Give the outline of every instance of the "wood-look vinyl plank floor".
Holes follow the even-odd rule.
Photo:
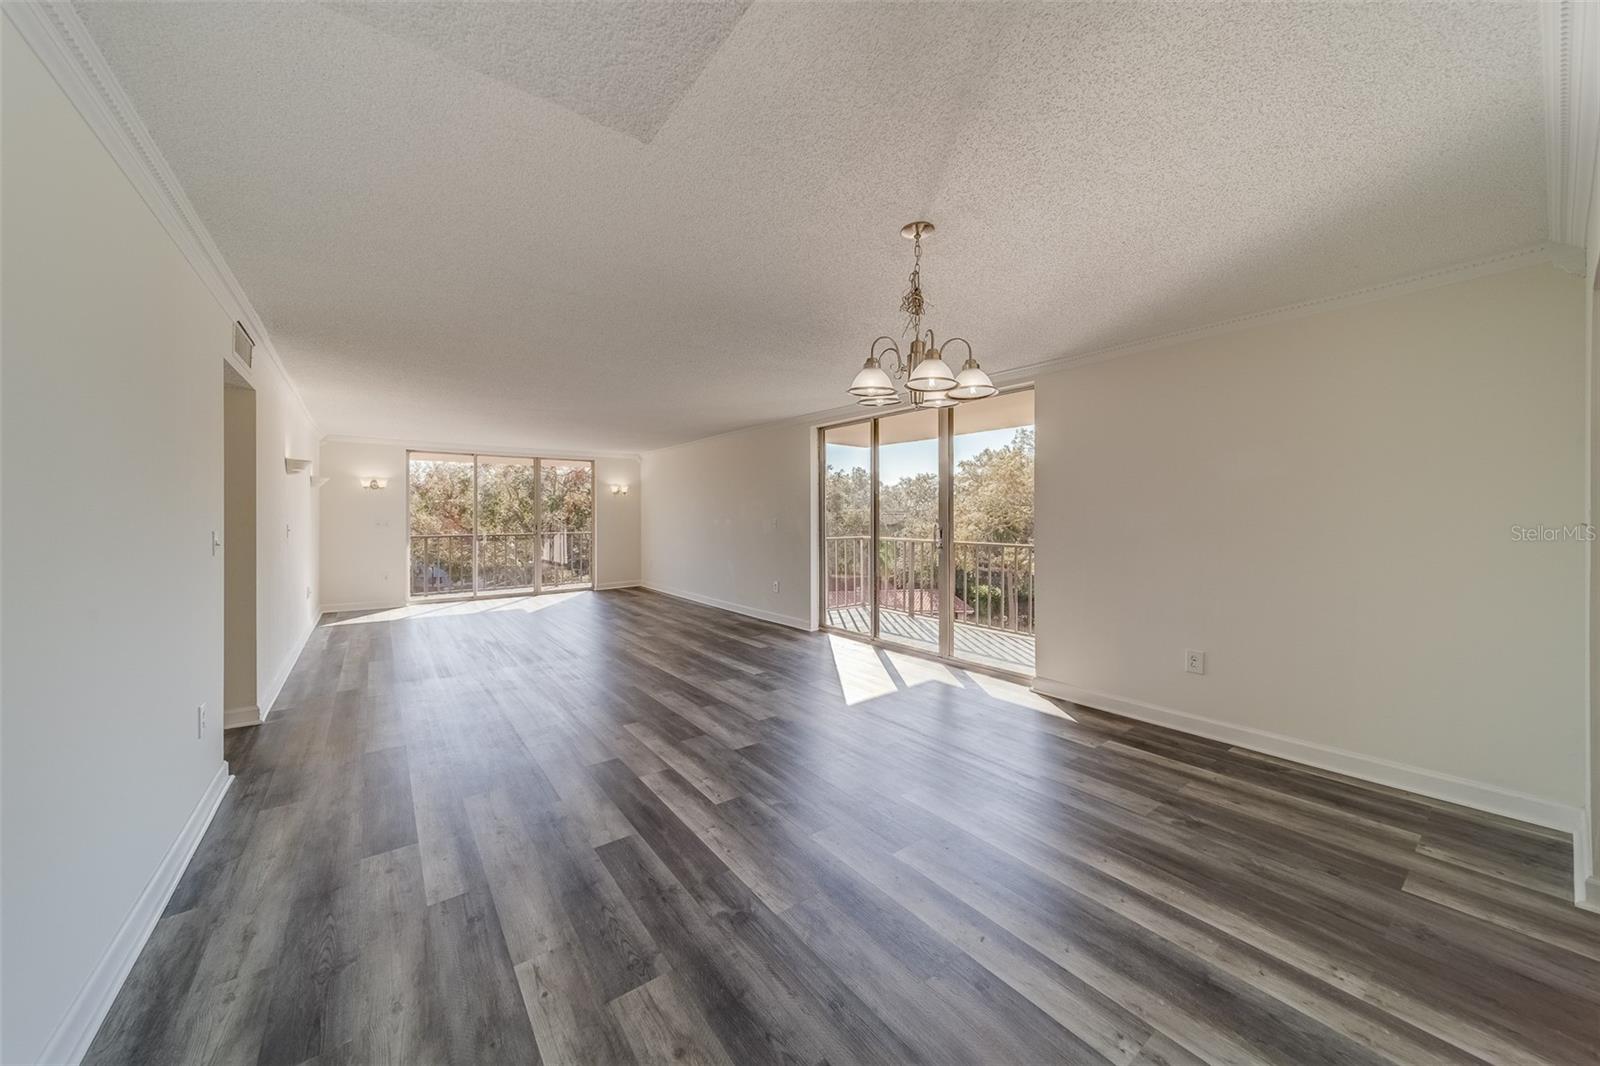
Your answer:
[[[89,1051],[89,1064],[666,1063],[1070,1062],[1144,1066],[1249,1063],[1600,1063],[1600,918],[1570,905],[1570,841],[1562,834],[1039,697],[1016,685],[824,634],[806,634],[636,589],[323,619],[265,724],[227,735],[235,782]]]

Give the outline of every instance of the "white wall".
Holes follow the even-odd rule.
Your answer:
[[[3,362],[0,412],[3,464],[3,720],[3,956],[0,1061],[33,1062],[98,966],[165,856],[221,770],[223,560],[210,549],[223,517],[221,359],[230,346],[231,322],[8,20],[0,18],[3,181]],[[211,728],[197,739],[196,705],[210,706]]]
[[[1046,376],[1038,382],[1039,675],[1044,690],[1102,694],[1136,712],[1168,711],[1361,756],[1365,772],[1387,772],[1377,760],[1423,769],[1428,779],[1408,783],[1528,813],[1585,806],[1586,544],[1514,540],[1512,525],[1561,527],[1585,521],[1584,282],[1547,265],[1253,328]],[[1183,652],[1190,647],[1207,652],[1206,676],[1183,673]]]
[[[320,491],[322,607],[326,611],[358,610],[397,606],[405,602],[408,549],[406,527],[407,448],[394,444],[329,441],[322,445],[319,473],[331,479]],[[596,504],[597,550],[594,581],[601,589],[639,583],[639,505],[643,494],[637,458],[596,458]],[[360,481],[374,477],[389,478],[388,486],[380,491],[361,488]],[[609,484],[628,484],[628,496],[610,494]]]
[[[642,513],[641,554],[644,584],[650,588],[803,628],[815,627],[816,430],[804,424],[783,423],[727,434],[643,455],[641,470],[646,491]]]
[[[596,462],[596,514],[597,534],[596,587],[611,588],[638,585],[641,580],[641,512],[644,489],[641,483],[640,462],[637,458],[598,458]],[[627,495],[612,494],[611,485],[627,486]]]
[[[319,474],[331,478],[319,491],[321,512],[321,569],[322,607],[325,611],[358,610],[397,606],[405,602],[407,574],[406,507],[407,461],[405,448],[391,445],[328,442],[322,446]],[[382,490],[364,489],[360,482],[375,477],[389,480]]]
[[[319,616],[319,499],[308,474],[288,475],[284,461],[288,457],[318,460],[320,432],[286,377],[271,359],[256,358],[251,379],[256,391],[257,461],[257,578],[258,704],[263,716],[270,710]]]

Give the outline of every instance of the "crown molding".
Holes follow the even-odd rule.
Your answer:
[[[483,444],[465,444],[458,442],[438,442],[342,434],[332,434],[321,438],[321,444],[351,444],[401,448],[411,451],[468,454],[474,454],[491,457],[536,458],[567,460],[582,460],[605,459],[638,461],[641,453],[600,450],[581,450],[516,446],[497,447]]]
[[[1551,262],[1567,270],[1575,251],[1580,261],[1583,253],[1567,246],[1547,243],[1536,246],[1494,255],[1342,293],[1242,315],[1199,326],[1181,329],[1113,346],[1060,356],[995,374],[993,378],[998,386],[1046,372],[1091,364],[1188,341],[1388,298]]]
[[[36,0],[6,0],[0,7],[104,146],[221,307],[244,325],[256,342],[258,355],[265,354],[317,435],[321,436],[320,428],[276,350],[266,328],[140,117],[75,10],[67,3]],[[255,368],[242,367],[226,351],[221,354],[255,387]]]
[[[1549,240],[1582,248],[1586,244],[1600,138],[1600,6],[1583,0],[1559,0],[1541,5],[1544,68]]]
[[[1376,285],[1126,342],[1118,345],[1062,355],[991,373],[992,381],[1002,389],[1031,384],[1039,375],[1109,360],[1193,340],[1425,290],[1536,265],[1551,263],[1582,275],[1583,269],[1570,269],[1575,257],[1581,260],[1581,249],[1547,243],[1529,248],[1498,254]],[[752,424],[655,449],[661,451],[769,425],[802,424],[819,427],[911,409],[907,407],[866,409],[852,403],[769,422]]]

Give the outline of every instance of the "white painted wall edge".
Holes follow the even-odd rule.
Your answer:
[[[1578,906],[1600,914],[1600,880],[1592,876],[1587,879],[1586,890],[1584,897],[1578,900]]]
[[[1549,232],[1553,240],[1580,246],[1588,236],[1591,195],[1597,167],[1597,144],[1600,140],[1600,10],[1582,0],[1561,0],[1541,5],[1541,28],[1545,98]]]
[[[1353,777],[1572,834],[1574,854],[1574,899],[1582,899],[1584,883],[1590,873],[1586,828],[1586,813],[1583,809],[1492,785],[1243,726],[1234,725],[1176,709],[1089,690],[1050,678],[1036,677],[1031,688],[1041,694]]]
[[[177,886],[233,780],[224,761],[208,787],[89,978],[46,1043],[39,1062],[77,1064],[82,1059]]]
[[[718,599],[656,586],[648,583],[641,583],[636,587],[641,587],[649,591],[675,598],[684,600],[808,632],[815,631],[810,620],[766,611]]]
[[[287,655],[274,676],[258,700],[260,711],[259,720],[264,721],[271,712],[276,701],[311,636],[318,624],[322,611],[319,611],[294,644],[291,653]]]

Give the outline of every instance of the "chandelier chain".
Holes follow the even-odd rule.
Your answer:
[[[920,332],[920,321],[924,314],[926,305],[920,285],[920,260],[922,252],[920,233],[914,237],[914,267],[909,276],[909,287],[902,299],[900,310],[908,316],[906,331]]]

